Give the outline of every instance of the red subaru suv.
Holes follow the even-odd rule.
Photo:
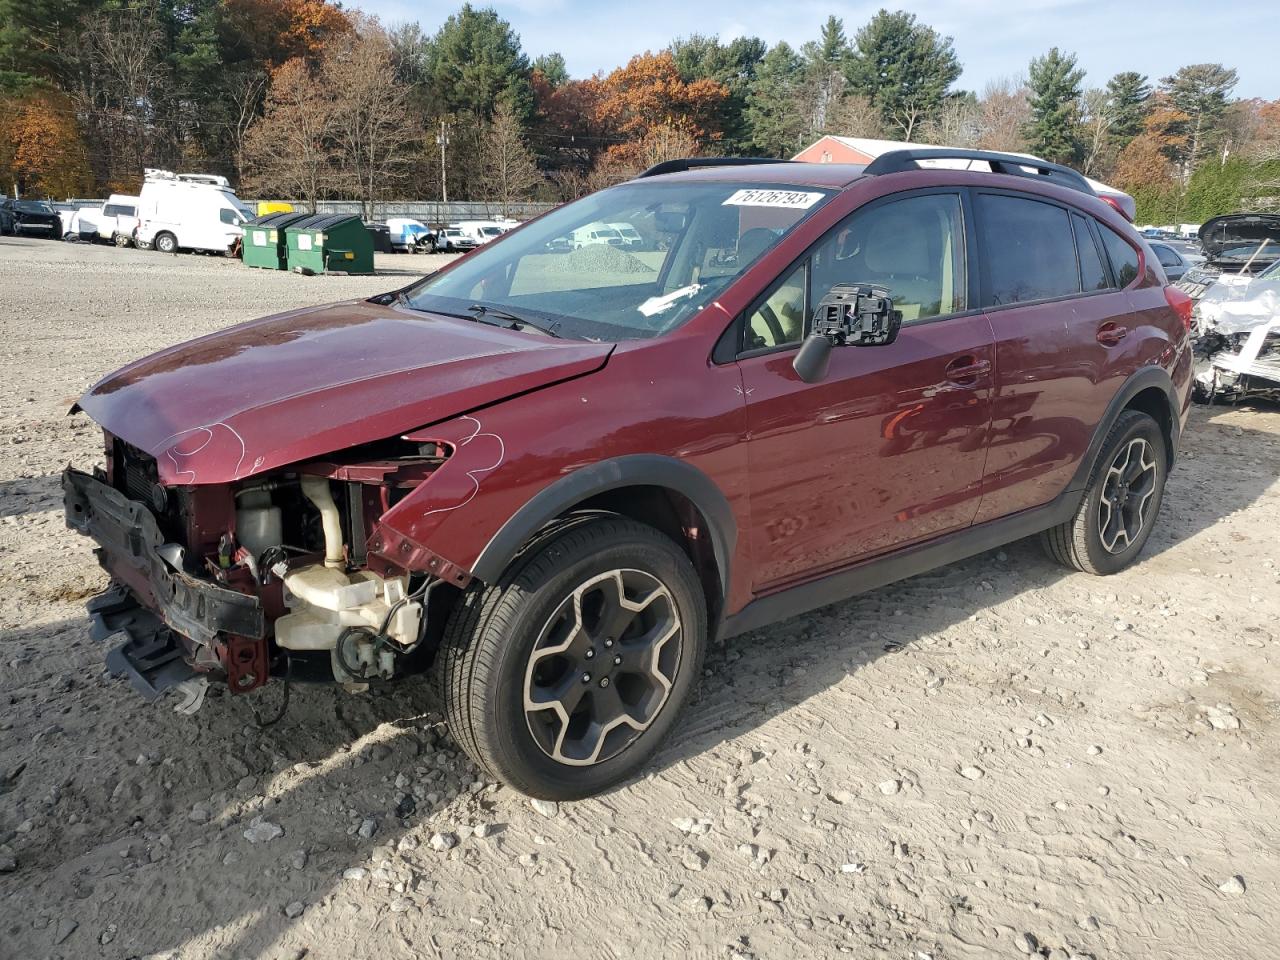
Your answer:
[[[863,166],[721,160],[676,161],[548,213],[414,284],[387,295],[267,317],[162,351],[106,377],[77,404],[105,429],[105,468],[64,474],[67,523],[95,539],[113,586],[90,604],[97,636],[123,635],[108,664],[149,696],[197,675],[225,681],[236,695],[279,680],[321,677],[358,690],[432,673],[456,739],[492,775],[535,797],[574,798],[598,792],[635,773],[675,724],[699,677],[707,644],[1035,533],[1062,564],[1103,575],[1131,564],[1150,536],[1189,407],[1189,300],[1173,289],[1133,228],[1074,171],[1022,157],[948,150],[902,150]]]

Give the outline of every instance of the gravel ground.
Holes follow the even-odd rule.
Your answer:
[[[6,400],[0,420],[0,958],[652,957],[1121,958],[1273,958],[1280,914],[1279,700],[1280,418],[1275,408],[1197,409],[1154,536],[1141,563],[1110,580],[1064,573],[1026,541],[740,638],[710,657],[700,697],[645,777],[594,801],[556,806],[530,802],[480,778],[443,729],[436,706],[418,684],[378,698],[301,686],[281,724],[259,730],[251,710],[275,707],[278,690],[243,700],[212,694],[194,717],[143,703],[102,671],[103,646],[89,640],[82,602],[105,585],[85,540],[63,529],[57,475],[66,462],[92,463],[100,452],[97,430],[65,408],[97,376],[142,353],[267,312],[387,290],[428,259],[380,256],[378,278],[309,278],[249,270],[221,259],[0,239],[0,323]]]

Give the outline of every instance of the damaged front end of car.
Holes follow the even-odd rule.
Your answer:
[[[1274,268],[1246,284],[1214,284],[1194,306],[1193,349],[1195,358],[1194,395],[1199,401],[1233,403],[1254,398],[1280,399],[1280,274]]]
[[[331,679],[353,686],[424,670],[430,659],[425,649],[431,594],[439,585],[464,586],[470,575],[418,546],[406,551],[404,538],[383,527],[381,518],[448,461],[453,451],[447,444],[396,438],[229,484],[167,485],[161,482],[155,459],[108,433],[106,467],[89,474],[68,467],[63,478],[67,524],[97,541],[99,561],[112,577],[112,588],[89,604],[96,639],[122,634],[126,641],[109,653],[108,667],[149,699],[195,675],[223,679],[234,694],[255,690],[274,676]]]

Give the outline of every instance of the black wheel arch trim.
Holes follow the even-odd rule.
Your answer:
[[[472,575],[486,583],[493,583],[534,536],[554,519],[594,496],[624,487],[647,486],[666,488],[686,497],[705,518],[724,600],[728,593],[731,560],[737,543],[737,527],[733,512],[723,492],[705,473],[688,463],[673,457],[650,454],[634,454],[597,462],[573,471],[541,490],[505,522],[485,547],[471,568]]]
[[[1071,491],[1083,490],[1087,484],[1094,465],[1101,451],[1102,446],[1116,421],[1132,400],[1140,393],[1153,387],[1160,388],[1168,405],[1169,444],[1168,457],[1170,467],[1176,457],[1180,434],[1180,423],[1176,391],[1170,374],[1163,367],[1151,365],[1142,367],[1129,376],[1111,399],[1093,434],[1089,447],[1067,489]]]

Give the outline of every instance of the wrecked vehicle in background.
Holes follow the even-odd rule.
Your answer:
[[[1256,276],[1225,275],[1208,287],[1194,306],[1193,347],[1196,360],[1194,396],[1204,402],[1238,402],[1247,398],[1280,399],[1280,260],[1275,260],[1264,272]]]
[[[1195,300],[1199,300],[1214,282],[1244,285],[1280,260],[1280,214],[1253,214],[1239,213],[1212,218],[1201,226],[1198,235],[1205,262],[1194,266],[1174,285]]]

